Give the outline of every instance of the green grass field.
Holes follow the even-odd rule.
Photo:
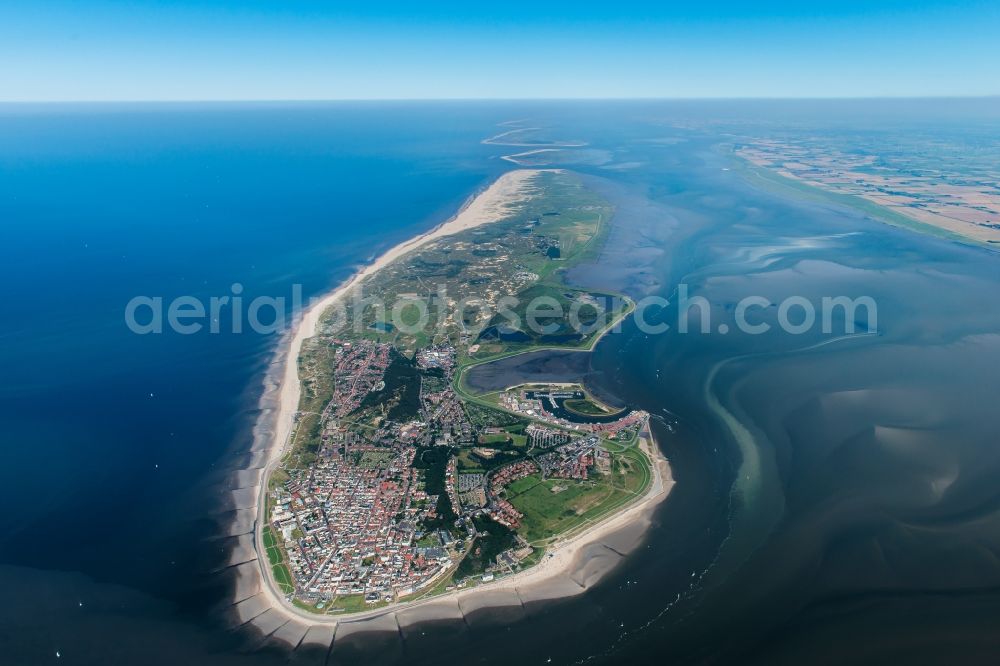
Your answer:
[[[616,412],[608,410],[589,399],[569,399],[564,402],[564,407],[569,411],[588,416],[607,416]]]
[[[614,456],[612,470],[613,483],[630,494],[640,493],[644,491],[652,479],[652,471],[647,456],[635,446],[628,447],[619,455]]]
[[[524,515],[520,532],[530,542],[543,540],[573,528],[581,523],[588,512],[606,502],[616,499],[616,495],[621,492],[606,480],[595,481],[591,480],[584,481],[564,479],[549,479],[538,483],[518,494],[511,493],[508,500]],[[557,492],[553,489],[563,489]]]
[[[519,533],[531,543],[546,542],[557,536],[576,529],[589,522],[597,520],[641,495],[651,482],[652,474],[647,456],[633,446],[613,455],[611,473],[603,475],[594,475],[588,480],[552,479],[542,480],[539,475],[532,475],[514,482],[507,488],[507,498],[515,508],[524,515]]]
[[[277,540],[270,527],[269,525],[263,529],[262,539],[272,571],[275,580],[278,585],[285,594],[291,594],[294,590],[294,586],[292,577],[284,561],[284,558]]]
[[[496,434],[488,434],[480,436],[480,442],[485,445],[488,445],[502,443],[506,443],[510,437],[507,433],[500,433]]]
[[[345,595],[334,598],[329,604],[327,612],[334,615],[348,613],[355,613],[378,608],[386,605],[386,602],[368,603],[364,600],[364,595]]]
[[[366,469],[375,469],[385,467],[393,460],[393,453],[389,450],[380,451],[366,450],[359,455],[356,464],[360,467]]]
[[[539,474],[533,474],[526,477],[519,479],[508,485],[506,490],[508,497],[519,495],[527,491],[542,482]]]

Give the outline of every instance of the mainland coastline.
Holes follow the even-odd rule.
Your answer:
[[[542,172],[555,170],[520,169],[506,172],[484,190],[469,199],[456,215],[433,229],[393,247],[322,298],[314,301],[279,347],[277,358],[282,359],[274,408],[269,414],[274,430],[263,429],[268,440],[263,452],[263,467],[256,490],[252,538],[257,557],[252,570],[258,581],[242,581],[241,590],[257,588],[257,593],[236,603],[239,619],[290,643],[301,642],[310,632],[310,626],[351,624],[359,630],[379,628],[365,621],[395,614],[418,613],[425,619],[453,616],[457,607],[459,614],[482,608],[571,596],[582,593],[617,564],[604,562],[595,567],[587,552],[615,535],[622,535],[626,545],[617,544],[614,553],[627,552],[640,543],[652,511],[669,493],[673,483],[669,464],[660,452],[647,423],[639,437],[640,446],[651,464],[652,478],[643,494],[592,523],[562,536],[548,546],[544,558],[525,570],[467,589],[460,589],[424,598],[402,601],[374,609],[331,616],[312,613],[292,605],[276,587],[262,540],[262,516],[266,515],[268,480],[290,447],[301,393],[298,364],[304,341],[316,334],[326,312],[361,283],[404,256],[433,241],[495,221],[530,194],[531,181]],[[245,567],[240,575],[251,575],[251,570]]]

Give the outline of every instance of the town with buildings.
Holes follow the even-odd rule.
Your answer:
[[[427,346],[407,360],[390,344],[363,339],[330,339],[331,395],[315,426],[319,441],[305,464],[287,465],[284,483],[273,484],[269,496],[269,527],[275,534],[291,584],[288,596],[317,611],[336,608],[338,599],[361,599],[367,607],[421,595],[445,581],[448,587],[478,583],[516,570],[537,550],[518,533],[531,509],[511,491],[515,483],[560,481],[587,483],[611,474],[612,457],[603,443],[634,428],[646,418],[643,412],[624,412],[609,423],[574,423],[547,412],[537,389],[529,399],[507,400],[496,411],[479,407],[475,420],[452,386],[458,353],[451,344]],[[503,416],[495,423],[482,423],[483,412]],[[489,558],[483,560],[481,543],[488,544]],[[565,488],[556,484],[550,494]]]

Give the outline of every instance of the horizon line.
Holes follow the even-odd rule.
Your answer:
[[[556,97],[356,97],[330,98],[212,98],[198,99],[194,98],[94,99],[22,99],[0,100],[0,105],[118,104],[220,104],[257,103],[261,104],[290,103],[400,102],[519,102],[576,101],[594,102],[605,101],[795,101],[910,100],[983,100],[1000,98],[1000,92],[987,94],[901,95],[776,96],[660,96]]]

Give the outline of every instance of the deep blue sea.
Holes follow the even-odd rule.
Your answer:
[[[355,104],[332,108],[312,105],[7,107],[0,109],[0,337],[0,457],[0,505],[0,561],[10,567],[28,567],[37,578],[27,594],[53,594],[86,613],[89,590],[112,584],[181,606],[199,602],[190,575],[203,564],[212,473],[229,450],[248,437],[263,375],[279,336],[232,332],[232,322],[224,319],[219,333],[134,335],[125,324],[125,305],[132,297],[227,296],[238,282],[247,301],[257,295],[291,298],[294,284],[300,285],[305,298],[329,290],[375,254],[447,218],[468,196],[503,170],[495,149],[479,143],[504,116],[502,109],[460,113],[431,105],[402,107]],[[51,655],[61,643],[69,658],[78,628],[54,621],[48,634],[21,638]],[[23,574],[5,567],[3,581]]]
[[[740,136],[816,137],[861,151],[902,150],[910,141],[988,165],[1000,149],[1000,104],[985,102],[416,103],[89,105],[0,105],[0,590],[0,662],[15,664],[252,664],[307,663],[559,663],[881,663],[904,656],[912,663],[992,662],[1000,607],[1000,507],[996,368],[1000,366],[1000,265],[996,252],[893,228],[845,206],[762,185],[742,175],[724,148]],[[229,542],[220,538],[227,476],[250,445],[264,379],[281,336],[239,332],[222,316],[217,333],[135,335],[124,320],[129,299],[230,296],[308,297],[326,292],[383,250],[448,218],[471,195],[514,164],[499,158],[533,148],[481,143],[521,119],[540,127],[525,143],[587,143],[529,158],[533,165],[572,168],[616,207],[608,246],[597,264],[574,271],[574,281],[637,296],[670,294],[682,282],[717,305],[722,317],[745,295],[872,295],[879,301],[879,335],[841,344],[822,337],[646,336],[629,323],[599,344],[588,367],[594,387],[660,416],[655,430],[678,484],[654,520],[647,542],[599,586],[572,601],[523,609],[500,624],[468,622],[394,632],[377,644],[292,654],[231,623],[232,580],[224,574]],[[727,429],[715,401],[748,426],[750,445]]]

